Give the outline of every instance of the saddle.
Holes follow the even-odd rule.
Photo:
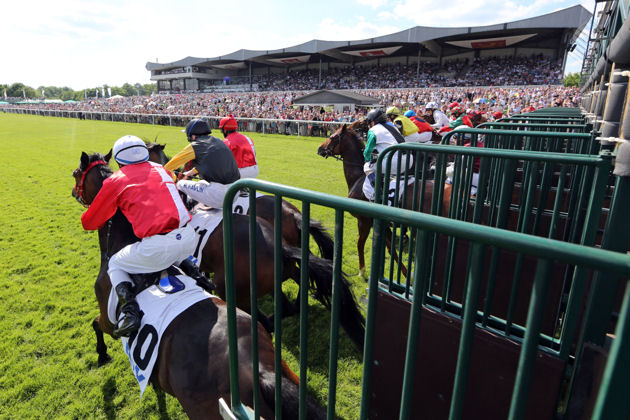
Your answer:
[[[168,275],[172,276],[181,275],[182,271],[178,268],[173,265],[166,269],[161,271],[149,273],[131,274],[130,275],[134,285],[134,292],[136,295],[151,286],[159,283],[160,279]]]

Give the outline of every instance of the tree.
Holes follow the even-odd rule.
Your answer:
[[[575,87],[579,86],[580,78],[580,74],[578,73],[569,73],[565,76],[564,81],[564,86],[567,87]]]

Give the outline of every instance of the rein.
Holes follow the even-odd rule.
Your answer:
[[[86,203],[84,195],[85,191],[84,190],[84,185],[85,179],[89,171],[95,167],[99,165],[107,165],[107,162],[100,160],[90,163],[82,174],[81,179],[79,183],[75,188],[76,196],[77,194],[77,199],[84,207],[88,208],[90,204]]]

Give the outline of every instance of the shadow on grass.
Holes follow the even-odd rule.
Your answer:
[[[113,420],[117,418],[115,406],[113,400],[117,390],[116,387],[116,382],[114,377],[109,377],[101,387],[103,395],[104,405],[104,409],[105,415],[108,420]]]

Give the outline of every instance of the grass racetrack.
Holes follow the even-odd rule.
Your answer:
[[[126,133],[167,144],[165,151],[171,157],[187,144],[180,127],[170,127],[9,114],[0,113],[0,174],[2,181],[0,212],[0,269],[2,284],[0,291],[0,418],[22,419],[31,418],[186,418],[175,398],[167,397],[165,403],[149,388],[140,400],[138,387],[120,343],[107,336],[106,341],[113,361],[100,369],[96,367],[95,337],[90,323],[98,313],[93,287],[100,263],[97,234],[82,230],[80,216],[84,210],[70,195],[74,180],[71,173],[78,166],[81,151],[107,153],[117,139]],[[261,179],[343,196],[347,193],[341,162],[316,156],[316,150],[322,139],[249,133],[255,144],[259,163]],[[328,385],[329,311],[311,299],[309,314],[309,391],[325,406]],[[349,419],[357,418],[360,404],[361,356],[341,328],[336,411],[338,416]],[[356,219],[346,214],[344,229],[343,269],[350,277],[356,298],[365,292],[365,282],[359,277],[356,250]],[[294,316],[283,321],[283,356],[294,371],[298,371],[299,344],[298,321]],[[313,206],[311,216],[321,221],[331,232],[334,225],[334,211]],[[295,299],[297,289],[290,280],[284,286],[291,299]],[[369,263],[369,241],[365,258]]]

